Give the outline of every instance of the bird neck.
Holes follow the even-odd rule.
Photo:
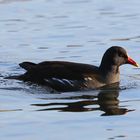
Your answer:
[[[100,65],[99,70],[104,78],[105,83],[109,83],[108,84],[112,83],[119,82],[120,77],[119,66],[115,65],[109,65],[105,64],[107,65]]]
[[[99,68],[101,72],[105,74],[110,73],[114,73],[115,74],[119,73],[119,66],[115,65],[108,64],[106,63],[105,65],[103,64],[100,65]]]

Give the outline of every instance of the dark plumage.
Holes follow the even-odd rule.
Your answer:
[[[101,63],[99,67],[93,65],[77,63],[72,62],[56,61],[45,61],[37,64],[30,62],[24,62],[20,64],[19,65],[27,71],[25,74],[18,76],[14,76],[12,77],[19,80],[28,81],[39,84],[48,86],[58,91],[73,91],[87,89],[92,89],[101,87],[110,84],[114,83],[119,82],[119,74],[120,76],[119,70],[119,66],[123,65],[124,64],[129,64],[133,65],[137,67],[139,65],[127,55],[126,51],[122,47],[114,46],[107,50],[103,56]]]

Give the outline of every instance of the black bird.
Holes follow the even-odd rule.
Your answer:
[[[15,76],[11,76],[11,79],[16,79],[25,81],[29,81],[40,85],[44,85],[53,88],[54,90],[66,92],[67,91],[73,91],[89,89],[93,89],[105,86],[111,84],[119,82],[120,77],[119,66],[123,65],[124,64],[130,64],[135,66],[138,67],[138,65],[134,60],[129,57],[125,49],[121,47],[117,46],[112,46],[105,52],[102,58],[101,63],[99,67],[92,65],[72,62],[58,61],[45,61],[37,64],[30,62],[25,62],[18,64],[27,71],[23,75]]]

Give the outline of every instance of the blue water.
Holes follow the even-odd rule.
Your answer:
[[[115,140],[120,139],[125,140],[136,140],[140,139],[140,124],[139,119],[140,113],[140,69],[127,65],[121,67],[121,76],[120,89],[98,90],[79,92],[57,93],[52,92],[45,87],[41,87],[36,85],[30,85],[21,81],[2,79],[6,76],[24,73],[24,70],[19,67],[18,63],[25,61],[40,62],[46,60],[61,60],[87,63],[96,65],[100,64],[101,58],[106,49],[113,45],[118,45],[122,46],[127,50],[129,55],[140,64],[140,30],[139,26],[140,20],[140,0],[131,1],[127,0],[58,0],[2,0],[0,2],[0,136],[2,140],[40,140],[52,140],[56,139],[65,140],[91,140],[95,139],[102,140]]]

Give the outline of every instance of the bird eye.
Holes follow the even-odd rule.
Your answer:
[[[125,55],[121,53],[117,54],[120,56],[118,57],[125,57]]]

